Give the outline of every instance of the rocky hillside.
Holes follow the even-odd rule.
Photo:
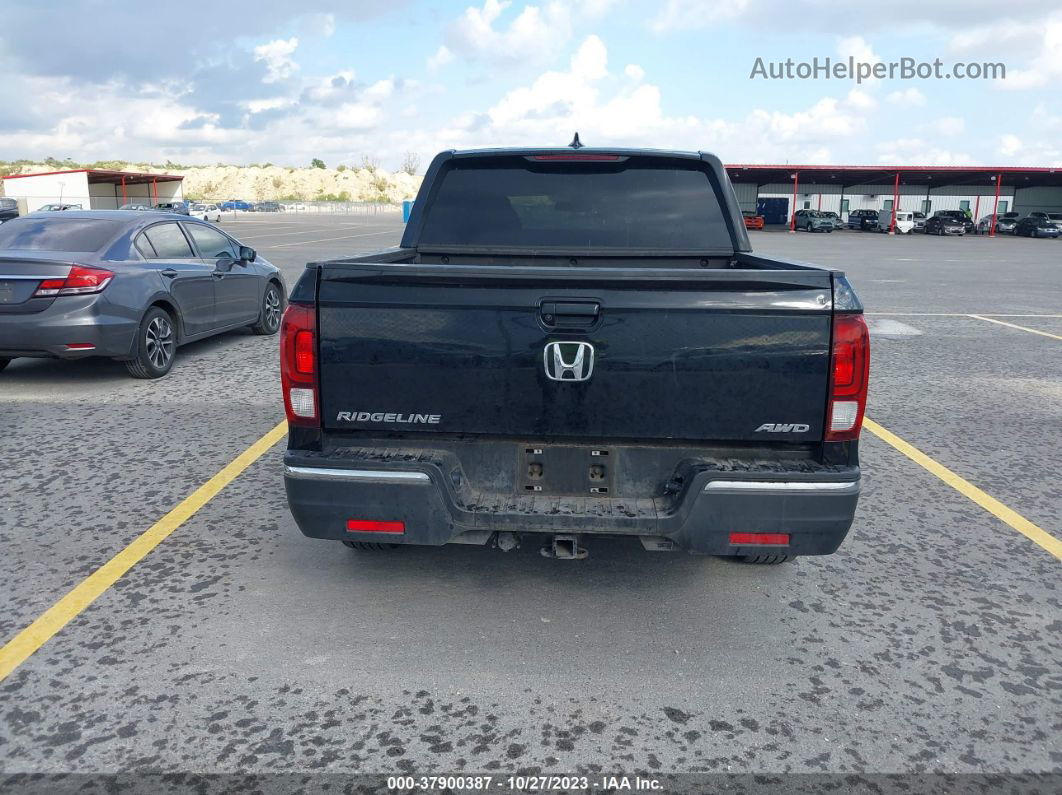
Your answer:
[[[108,161],[104,163],[79,164],[72,161],[49,160],[45,162],[0,162],[0,175],[80,168],[99,168],[139,172],[176,174],[184,176],[184,193],[187,198],[220,200],[235,198],[249,201],[282,200],[312,201],[317,200],[382,202],[398,202],[415,196],[423,178],[401,172],[393,173],[371,166],[360,168],[295,168],[270,165],[231,166],[223,165],[201,166],[184,166]]]

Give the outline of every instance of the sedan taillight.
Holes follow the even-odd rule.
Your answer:
[[[73,265],[65,278],[47,279],[40,282],[32,297],[50,297],[60,295],[89,294],[101,292],[110,282],[114,276],[114,272],[101,268]]]

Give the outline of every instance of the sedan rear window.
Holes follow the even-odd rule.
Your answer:
[[[444,173],[426,215],[420,245],[523,248],[691,250],[700,251],[733,250],[733,243],[710,175],[699,161],[668,158],[635,157],[614,162],[542,162],[520,157],[491,157],[453,162]]]
[[[17,218],[0,225],[0,249],[14,249],[68,252],[96,252],[120,232],[125,222],[90,218],[67,218],[57,217],[31,217]]]

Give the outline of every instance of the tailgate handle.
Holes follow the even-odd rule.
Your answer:
[[[597,320],[601,306],[596,302],[543,302],[540,308],[540,315],[545,325],[552,326],[590,326]]]

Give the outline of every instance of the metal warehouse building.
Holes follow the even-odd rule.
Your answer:
[[[21,213],[32,212],[47,204],[61,203],[79,205],[84,209],[116,209],[125,203],[155,204],[183,199],[183,177],[174,175],[127,172],[93,169],[71,170],[4,176],[4,195],[17,200]]]
[[[939,210],[969,210],[975,220],[984,216],[1014,211],[1023,216],[1035,210],[1062,212],[1062,168],[774,165],[736,164],[726,166],[743,210],[761,210],[764,199],[785,200],[781,214],[788,223],[796,209],[812,209],[836,212],[845,220],[849,212],[860,209],[921,211],[928,216]]]

